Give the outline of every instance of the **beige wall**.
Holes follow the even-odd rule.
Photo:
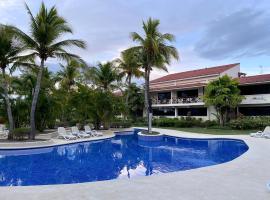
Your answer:
[[[220,76],[224,76],[225,74],[233,78],[238,78],[238,74],[240,71],[240,65],[236,65],[235,67],[229,68],[231,69],[224,71],[226,72],[221,73]]]

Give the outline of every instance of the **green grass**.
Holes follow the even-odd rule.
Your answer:
[[[177,130],[186,132],[201,133],[205,134],[220,135],[246,135],[253,132],[257,132],[259,130],[234,130],[226,128],[198,128],[200,127],[185,128],[167,127],[154,127],[157,128],[166,129]]]

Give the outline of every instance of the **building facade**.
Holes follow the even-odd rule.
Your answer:
[[[152,101],[153,115],[155,117],[181,117],[190,116],[203,119],[204,120],[212,120],[216,119],[216,112],[213,106],[206,107],[202,99],[205,87],[209,82],[225,75],[239,79],[239,86],[241,93],[245,98],[238,107],[238,112],[245,116],[270,116],[270,74],[266,74],[253,76],[245,76],[245,74],[240,72],[240,63],[219,66],[172,74],[150,81],[150,92]]]

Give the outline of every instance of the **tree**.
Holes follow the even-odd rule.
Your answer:
[[[136,84],[132,83],[134,84],[131,84],[127,92],[129,93],[128,103],[127,103],[130,116],[133,120],[135,120],[139,117],[142,117],[144,104],[144,100],[143,93],[142,89],[136,86]]]
[[[222,125],[223,127],[226,121],[227,123],[228,111],[231,109],[236,108],[239,103],[244,99],[244,97],[240,95],[240,89],[238,88],[238,84],[239,84],[237,79],[233,79],[226,75],[223,76],[218,79],[211,82],[206,86],[204,96],[203,98],[206,105],[213,105],[216,109],[217,113],[219,117],[221,127]]]
[[[121,53],[121,58],[116,60],[117,64],[118,62],[118,67],[120,70],[120,76],[126,77],[126,79],[125,81],[127,85],[126,101],[126,105],[128,104],[129,94],[129,89],[131,85],[131,81],[132,77],[134,77],[139,78],[143,76],[143,72],[140,69],[141,65],[140,67],[139,59],[137,58],[136,51],[132,51],[126,50]]]
[[[91,75],[92,76],[91,78],[96,86],[104,91],[110,91],[116,88],[116,84],[115,83],[120,80],[120,77],[118,72],[116,68],[112,62],[108,62],[104,64],[100,63],[98,64],[97,68],[92,68]]]
[[[150,74],[153,68],[155,68],[167,71],[166,65],[170,64],[172,58],[178,59],[178,53],[176,48],[168,44],[169,43],[174,41],[174,36],[168,33],[162,34],[159,30],[160,21],[155,19],[149,18],[147,22],[143,22],[144,35],[142,36],[135,32],[131,33],[132,40],[136,42],[140,45],[131,48],[130,50],[138,52],[140,56],[142,68],[144,69],[145,89],[145,107],[147,114],[148,128],[148,132],[151,132],[151,125],[150,112],[152,112],[149,91],[149,84]]]
[[[85,43],[81,40],[75,40],[71,39],[63,40],[59,40],[67,33],[72,33],[72,30],[69,26],[65,19],[59,16],[56,7],[54,6],[48,10],[42,2],[39,13],[34,17],[31,11],[26,4],[26,8],[31,19],[31,24],[30,29],[31,35],[28,35],[17,28],[13,28],[19,38],[27,48],[27,55],[25,55],[25,58],[39,58],[40,62],[36,85],[34,91],[31,107],[30,120],[31,128],[30,139],[34,139],[36,127],[35,126],[35,114],[40,88],[43,70],[46,62],[48,58],[57,58],[61,60],[69,60],[73,59],[81,61],[81,58],[75,54],[69,53],[64,49],[67,47],[76,46],[80,48],[84,48],[86,47]]]
[[[6,74],[6,70],[9,66],[9,69],[16,67],[16,66],[25,65],[30,66],[28,65],[31,65],[24,61],[20,55],[24,50],[24,46],[16,40],[16,38],[13,32],[11,27],[3,25],[0,25],[0,66],[2,73],[2,82],[1,84],[3,88],[4,92],[4,96],[6,107],[8,117],[9,125],[9,130],[11,134],[14,128],[14,124],[12,112],[10,99],[9,98],[8,79]]]
[[[73,85],[74,86],[76,84],[76,80],[79,76],[80,75],[79,68],[81,67],[81,63],[80,63],[75,60],[70,60],[67,64],[66,66],[65,66],[61,64],[60,65],[62,69],[57,73],[57,79],[59,80],[61,87],[70,91]]]

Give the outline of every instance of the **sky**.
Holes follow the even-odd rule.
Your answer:
[[[76,53],[89,63],[94,64],[98,62],[105,62],[119,57],[121,51],[137,44],[130,39],[130,32],[136,32],[142,34],[142,22],[150,17],[160,20],[160,31],[163,33],[170,33],[175,35],[176,41],[172,43],[178,50],[181,59],[172,62],[168,69],[169,73],[172,73],[232,63],[241,63],[241,71],[249,75],[270,73],[270,0],[188,0],[137,0],[133,1],[123,0],[43,0],[48,7],[55,5],[60,15],[65,18],[74,30],[73,34],[66,37],[77,39],[84,39],[87,43],[87,50],[69,49],[74,53]],[[0,0],[0,23],[15,25],[24,31],[29,33],[29,19],[24,4],[25,1],[35,15],[39,9],[41,2],[40,0]],[[151,75],[151,80],[167,74],[166,72],[154,70]],[[53,72],[58,70],[57,60],[49,60],[49,67]]]

